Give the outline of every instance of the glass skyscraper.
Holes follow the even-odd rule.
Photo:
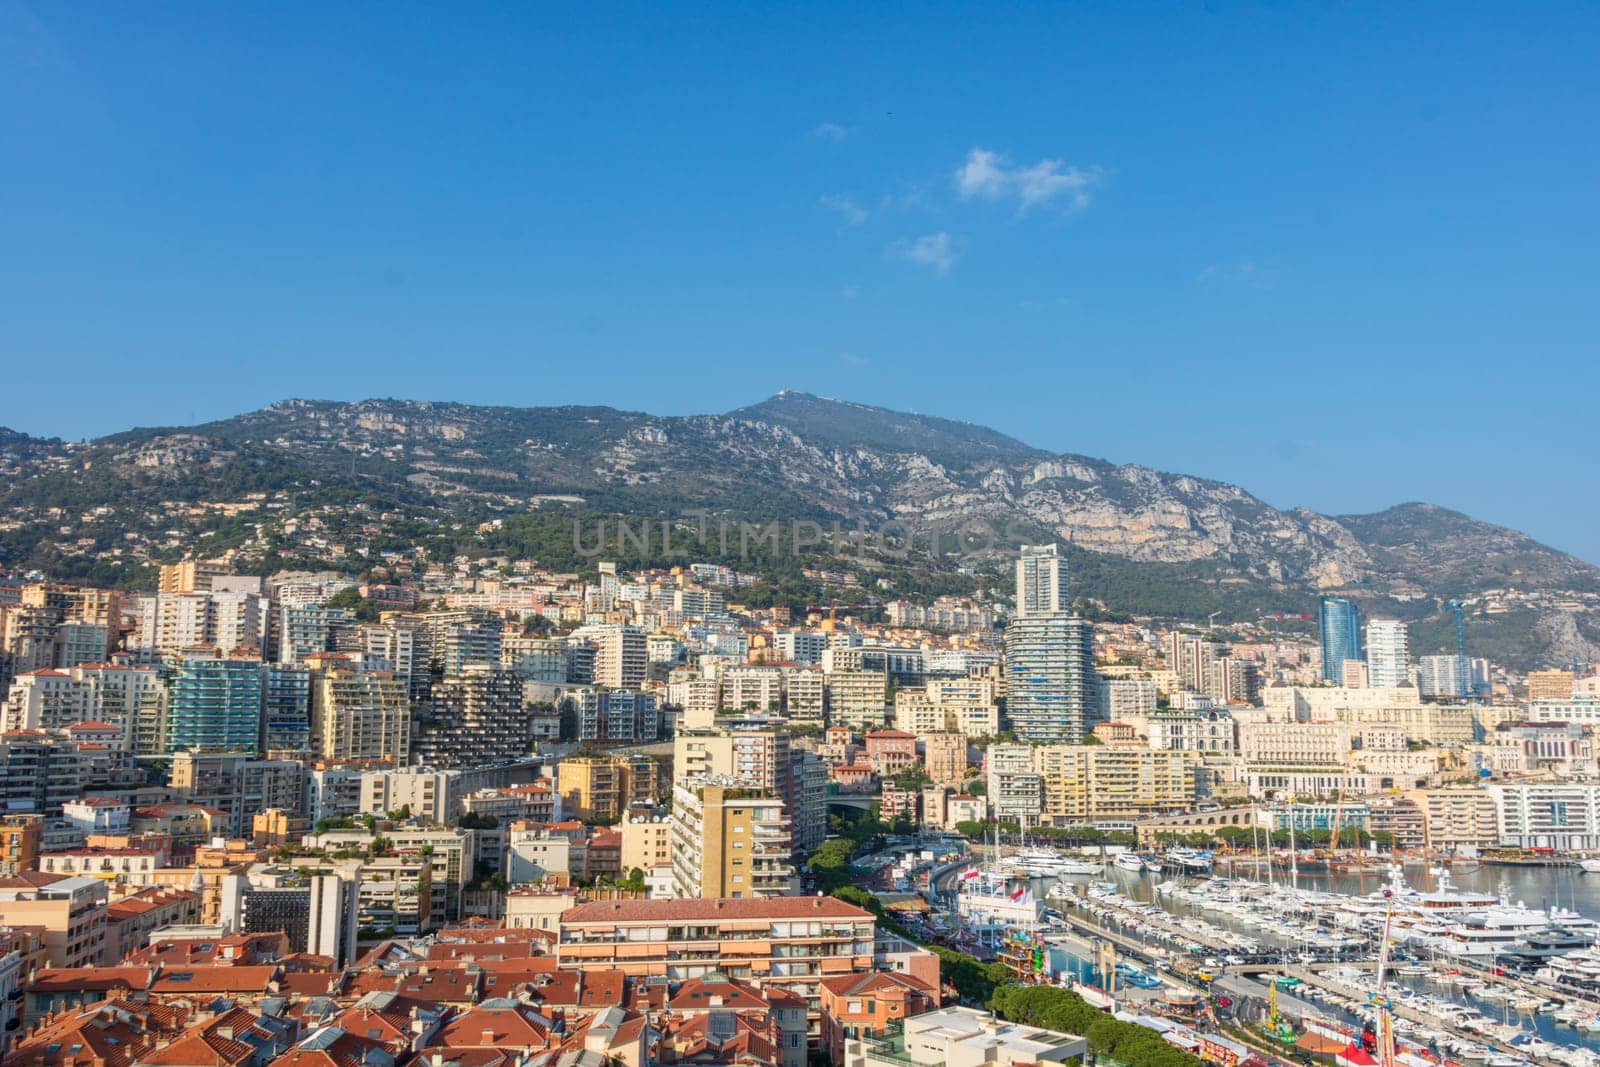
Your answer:
[[[1319,637],[1321,648],[1322,679],[1338,684],[1341,680],[1344,661],[1362,659],[1360,612],[1353,600],[1339,597],[1322,597],[1319,607]]]

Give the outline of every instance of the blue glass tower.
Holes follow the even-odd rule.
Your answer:
[[[1322,676],[1324,680],[1336,683],[1340,682],[1344,661],[1362,659],[1360,613],[1356,604],[1347,598],[1322,597],[1319,607],[1319,636],[1321,648]]]

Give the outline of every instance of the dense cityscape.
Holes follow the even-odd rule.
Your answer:
[[[1450,884],[1495,869],[1571,878],[1600,865],[1600,677],[1565,668],[1512,671],[1469,652],[1411,655],[1407,626],[1328,595],[1310,612],[1205,627],[1079,615],[1060,545],[1021,545],[1004,595],[754,609],[764,578],[719,564],[554,573],[530,559],[404,560],[351,572],[242,573],[230,558],[163,564],[154,590],[94,588],[24,573],[0,583],[3,664],[0,1001],[8,1064],[181,1063],[190,1043],[232,1063],[290,1060],[670,1064],[937,1063],[973,1046],[1004,1062],[1280,1062],[1300,1051],[1421,1063],[1530,1055],[1590,1064],[1591,1050],[1478,1014],[1422,1027],[1403,1014],[1400,982],[1451,977],[1574,1036],[1600,1027],[1594,921],[1544,893],[1545,910]],[[849,570],[807,577],[859,593],[863,577]]]
[[[0,1],[0,1067],[1600,1067],[1600,497],[1584,443],[1599,389],[1600,4],[1231,4],[79,3]]]

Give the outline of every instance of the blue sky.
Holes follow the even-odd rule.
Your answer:
[[[1343,513],[1426,499],[1512,526],[1600,562],[1600,503],[1588,445],[1596,388],[1600,11],[1580,5],[1118,5],[794,7],[742,5],[49,5],[0,3],[0,425],[73,437],[225,416],[287,396],[392,396],[517,404],[588,402],[666,413],[724,411],[786,387],[977,421],[1042,446],[1236,481],[1275,504]]]

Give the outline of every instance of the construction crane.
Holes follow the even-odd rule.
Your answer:
[[[1470,675],[1469,663],[1466,658],[1463,601],[1453,599],[1446,602],[1446,608],[1454,613],[1457,649],[1457,681],[1458,695],[1464,698],[1471,695],[1469,683]]]

